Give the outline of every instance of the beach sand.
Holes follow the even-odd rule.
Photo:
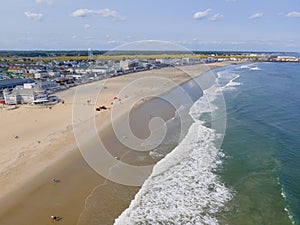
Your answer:
[[[115,142],[109,139],[111,132],[109,128],[112,109],[96,112],[95,107],[102,105],[114,108],[113,120],[118,121],[129,111],[138,107],[155,96],[159,96],[190,79],[200,75],[208,70],[207,65],[195,65],[176,68],[167,68],[136,73],[115,77],[108,80],[98,81],[65,90],[56,94],[60,99],[64,100],[64,104],[60,103],[51,108],[31,108],[23,106],[14,110],[0,110],[1,125],[0,136],[1,145],[0,170],[0,224],[54,224],[50,219],[50,215],[62,216],[61,224],[100,224],[112,224],[115,218],[127,207],[139,188],[131,186],[121,185],[107,180],[91,169],[82,157],[78,149],[73,131],[73,118],[79,131],[88,138],[90,128],[87,121],[92,120],[103,137],[110,142]],[[95,116],[95,118],[88,118],[76,121],[76,114],[81,108],[87,111],[87,115]],[[101,200],[90,203],[88,197],[97,192],[101,192]],[[230,63],[221,63],[209,64],[209,68],[221,67]],[[120,152],[116,150],[110,153],[119,157]],[[54,176],[61,181],[57,183],[51,181]],[[90,215],[93,210],[98,213],[94,218]],[[129,88],[121,90],[130,84]],[[114,100],[115,95],[119,98]]]

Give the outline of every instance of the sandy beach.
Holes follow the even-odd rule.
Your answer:
[[[73,125],[78,127],[77,132],[85,136],[88,143],[90,128],[87,121],[93,121],[101,135],[109,140],[110,132],[108,128],[111,121],[112,106],[114,111],[113,119],[117,122],[122,120],[123,116],[131,110],[138,107],[155,96],[159,96],[192,78],[198,76],[212,68],[224,66],[230,64],[226,62],[206,65],[197,65],[146,71],[115,77],[108,80],[102,80],[72,88],[54,94],[65,102],[50,108],[33,108],[22,106],[14,110],[0,110],[1,125],[0,136],[1,145],[0,170],[0,224],[54,224],[50,219],[50,215],[58,215],[62,217],[61,224],[92,224],[91,215],[87,216],[85,212],[91,204],[87,204],[92,193],[102,191],[103,196],[94,209],[102,212],[102,224],[112,224],[113,220],[127,207],[139,188],[115,183],[107,180],[92,170],[82,157],[79,151],[74,134]],[[76,115],[81,108],[86,111],[86,115],[92,115],[92,118],[79,119]],[[95,108],[103,105],[111,109],[96,112]],[[61,181],[57,183],[51,181],[53,177]],[[113,154],[118,155],[117,149]]]

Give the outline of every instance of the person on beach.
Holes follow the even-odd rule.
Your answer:
[[[51,215],[51,219],[55,221],[59,220],[58,219],[58,217],[53,215]]]
[[[55,178],[52,178],[52,181],[56,183],[60,182],[61,181]]]
[[[51,215],[50,218],[54,221],[59,221],[63,218],[62,217],[54,216],[56,215]]]

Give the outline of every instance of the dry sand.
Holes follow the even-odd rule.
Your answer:
[[[60,103],[51,108],[29,108],[23,106],[14,110],[0,110],[0,140],[1,146],[0,155],[0,221],[14,221],[14,209],[21,206],[37,189],[43,189],[49,192],[56,187],[44,185],[51,182],[51,178],[58,171],[68,171],[68,185],[79,185],[79,195],[86,196],[91,192],[91,188],[102,182],[102,178],[94,172],[86,169],[87,165],[83,161],[76,166],[71,163],[81,158],[74,139],[72,118],[73,108],[81,105],[90,112],[94,112],[96,116],[95,122],[99,130],[103,131],[110,120],[111,110],[107,110],[103,112],[96,112],[95,107],[101,105],[113,107],[116,113],[114,119],[120,119],[130,108],[131,104],[136,104],[135,107],[142,103],[140,96],[156,96],[165,93],[180,84],[208,70],[206,65],[195,65],[176,68],[167,68],[136,73],[126,75],[82,85],[76,96],[76,102],[73,102],[76,88],[69,89],[55,94],[64,101],[64,104]],[[74,208],[71,220],[62,219],[63,224],[72,224],[78,220],[79,213],[85,205],[76,206],[74,201],[69,199],[65,206],[72,211],[69,207]],[[115,192],[125,190],[132,195],[139,189],[135,188],[126,188],[120,187],[115,187]],[[50,217],[49,213],[54,212],[49,209],[39,220],[44,221]],[[86,121],[75,121],[78,125],[82,124],[82,132],[88,131],[84,125]],[[228,65],[230,63],[209,64],[210,68]],[[75,180],[77,176],[90,178],[82,183]],[[135,81],[137,85],[124,91],[120,91],[127,85],[131,85]],[[160,77],[160,82],[155,78],[146,80],[142,77]],[[122,98],[121,102],[114,100],[114,95]],[[123,208],[129,204],[128,200],[121,204]],[[69,190],[65,183],[59,188]],[[78,171],[76,176],[70,171]],[[61,193],[62,196],[68,196],[68,193]],[[86,100],[91,98],[91,102],[87,104]],[[86,168],[79,171],[82,166]],[[23,224],[30,224],[23,221]],[[114,184],[110,182],[112,188]]]

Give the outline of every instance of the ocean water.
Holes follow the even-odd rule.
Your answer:
[[[300,224],[300,117],[300,93],[298,89],[300,84],[300,63],[257,63],[253,64],[235,65],[214,70],[219,87],[214,86],[204,91],[204,95],[192,105],[189,111],[193,121],[181,143],[154,166],[152,174],[146,181],[128,208],[120,216],[114,224],[248,224]],[[221,127],[214,126],[214,120],[223,120],[227,120],[225,134]],[[223,100],[226,104],[226,110],[218,104]]]
[[[228,203],[228,213],[222,215],[229,224],[300,224],[300,130],[300,124],[299,120],[300,112],[300,95],[299,91],[300,79],[300,63],[261,63],[231,67],[217,72],[220,80],[227,76],[237,77],[235,87],[223,91],[226,102],[227,110],[227,129],[222,148],[226,156],[219,174],[225,183],[234,190],[234,198]]]

